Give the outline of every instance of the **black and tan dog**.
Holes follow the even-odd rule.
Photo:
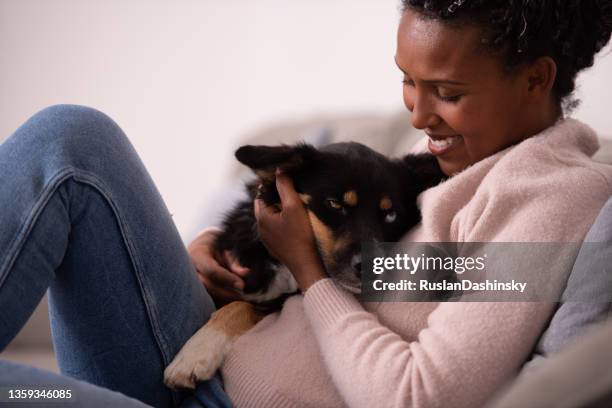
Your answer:
[[[196,381],[211,378],[222,363],[236,337],[253,327],[266,313],[279,309],[286,297],[297,293],[297,285],[290,272],[268,253],[258,236],[257,226],[253,208],[253,201],[258,193],[267,205],[279,205],[280,199],[275,187],[275,170],[280,168],[291,177],[308,213],[320,254],[327,272],[339,284],[353,293],[359,293],[361,280],[361,244],[368,242],[395,242],[410,228],[421,220],[416,201],[418,194],[424,190],[439,183],[444,177],[434,157],[430,155],[410,155],[398,160],[392,160],[358,143],[337,143],[318,149],[306,144],[291,146],[242,146],[236,153],[237,159],[254,170],[259,180],[247,186],[251,198],[240,203],[227,216],[215,244],[217,250],[231,249],[240,263],[252,270],[245,282],[243,297],[248,302],[234,302],[219,309],[211,318],[185,345],[165,371],[165,381],[168,386],[194,388]]]

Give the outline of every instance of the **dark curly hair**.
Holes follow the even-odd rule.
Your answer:
[[[425,17],[443,21],[449,24],[475,23],[483,27],[482,45],[494,52],[503,52],[505,67],[509,72],[522,64],[535,61],[538,57],[549,56],[557,63],[557,75],[553,90],[553,94],[557,101],[566,111],[570,111],[577,106],[579,101],[573,99],[572,94],[575,88],[575,78],[580,71],[593,65],[595,56],[610,40],[612,25],[612,0],[402,0],[402,11],[413,10]]]

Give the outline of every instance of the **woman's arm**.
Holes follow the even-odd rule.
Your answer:
[[[329,371],[337,388],[350,407],[391,406],[475,406],[483,403],[500,383],[509,378],[525,359],[551,310],[551,305],[544,304],[460,303],[441,304],[428,318],[428,327],[419,333],[417,341],[410,342],[380,323],[374,315],[366,311],[352,296],[326,277],[315,247],[314,239],[306,212],[288,177],[278,174],[277,185],[282,203],[282,209],[267,207],[258,199],[255,208],[261,237],[270,252],[291,269],[304,295],[304,306]],[[412,303],[402,303],[395,306],[404,309],[403,313],[411,313]]]
[[[480,406],[519,369],[528,356],[553,310],[553,303],[522,302],[506,303],[442,303],[428,316],[426,327],[418,333],[404,333],[400,324],[395,332],[384,325],[349,294],[331,280],[322,278],[318,267],[299,267],[300,263],[306,265],[316,265],[312,259],[314,240],[306,227],[307,217],[302,207],[295,205],[285,214],[284,199],[296,194],[287,178],[280,176],[277,183],[283,202],[283,211],[268,209],[259,221],[263,239],[270,250],[295,270],[304,292],[304,307],[329,372],[340,393],[350,407],[393,406],[446,406],[461,407]],[[526,187],[519,190],[510,185],[495,184],[495,194],[485,193],[466,217],[474,222],[465,233],[470,241],[516,242],[524,240],[533,241],[542,236],[548,239],[549,223],[569,223],[556,234],[571,242],[580,241],[605,200],[608,189],[589,173],[581,171],[578,178],[585,187],[571,200],[572,206],[566,205],[569,188],[543,189],[537,179],[533,181],[534,188]],[[380,305],[396,315],[407,316],[419,309],[415,303],[398,303]],[[524,191],[529,191],[536,198],[529,200],[524,198]],[[577,182],[572,177],[566,177],[568,183]]]
[[[305,311],[319,344],[322,355],[336,386],[349,406],[354,407],[382,406],[387,407],[466,407],[481,406],[503,382],[509,379],[527,357],[539,333],[543,328],[552,309],[552,303],[442,303],[429,315],[427,327],[420,332],[416,341],[410,342],[380,323],[374,315],[368,312],[348,293],[334,284],[330,278],[318,282],[307,291],[304,298]],[[393,305],[409,313],[413,304],[404,303]]]

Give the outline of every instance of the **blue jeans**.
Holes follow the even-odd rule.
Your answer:
[[[200,384],[197,392],[173,391],[163,385],[163,371],[191,335],[205,323],[214,309],[214,303],[199,281],[167,208],[135,150],[119,127],[104,114],[91,108],[69,105],[60,105],[47,108],[33,116],[0,146],[0,350],[4,349],[25,323],[45,293],[49,289],[50,318],[55,352],[63,376],[0,360],[0,387],[49,384],[71,388],[77,406],[175,406],[180,404],[200,406],[231,406],[217,378]]]

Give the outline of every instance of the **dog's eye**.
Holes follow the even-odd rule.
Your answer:
[[[331,198],[326,200],[326,204],[332,209],[337,210],[342,210],[343,208],[343,206],[340,201],[333,199],[332,200]]]
[[[390,211],[392,212],[387,213],[385,217],[385,222],[388,223],[392,223],[396,220],[397,216],[397,213],[394,211]]]

